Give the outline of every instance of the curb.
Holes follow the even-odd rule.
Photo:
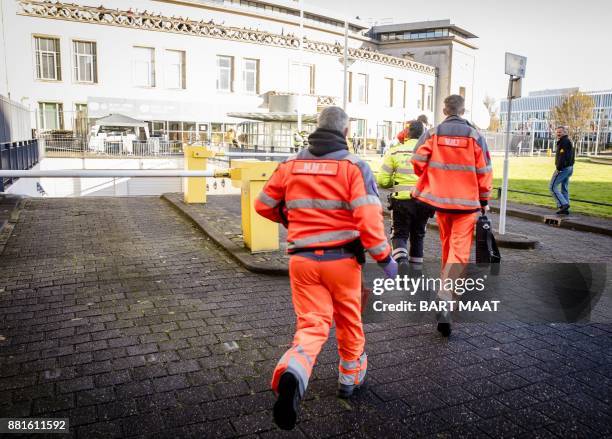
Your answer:
[[[164,200],[174,209],[193,224],[206,235],[218,246],[224,250],[238,262],[248,270],[255,273],[266,274],[278,276],[288,276],[288,267],[282,268],[278,266],[272,266],[253,261],[249,250],[236,244],[226,237],[215,233],[211,232],[212,227],[208,225],[207,221],[195,218],[188,213],[180,203],[177,203],[162,193],[160,198]]]
[[[523,235],[509,233],[502,236],[494,233],[495,239],[498,246],[504,248],[530,250],[535,248],[539,241],[533,238]],[[434,221],[433,223],[428,221],[427,225],[428,229],[439,230],[438,224]],[[387,209],[383,210],[383,215],[390,216],[390,212]]]
[[[608,228],[569,219],[561,219],[558,227],[599,234],[610,236],[612,236],[612,228]],[[508,215],[537,222],[544,223],[547,217],[556,216],[554,215],[543,215],[526,211],[509,208],[506,211]],[[499,213],[499,207],[490,205],[491,212]]]

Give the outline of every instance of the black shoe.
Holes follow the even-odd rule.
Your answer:
[[[569,205],[565,205],[560,207],[560,211],[559,209],[556,213],[558,215],[569,215]]]
[[[281,377],[279,381],[278,390],[279,396],[273,407],[273,415],[274,421],[279,428],[285,430],[291,430],[295,427],[300,400],[298,379],[290,372],[285,372]]]
[[[452,331],[450,323],[438,323],[437,326],[437,331],[441,333],[444,337],[449,337]]]
[[[410,276],[410,268],[409,264],[407,260],[403,258],[399,261],[398,262],[398,275],[402,278],[405,276]]]

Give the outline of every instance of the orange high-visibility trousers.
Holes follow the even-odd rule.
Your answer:
[[[469,262],[476,218],[476,214],[472,212],[463,214],[442,212],[438,211],[436,215],[439,228],[440,239],[442,248],[442,263],[443,267],[446,263],[455,264],[466,264]]]
[[[336,334],[340,359],[339,369],[341,382],[345,384],[359,384],[365,375],[367,360],[364,351],[365,340],[361,318],[361,267],[353,257],[329,261],[320,261],[296,255],[290,257],[289,270],[293,304],[297,318],[296,331],[291,348],[282,356],[273,373],[271,387],[276,392],[281,375],[286,371],[292,372],[298,380],[301,396],[305,391],[314,365],[321,348],[328,338],[332,320],[336,322]]]

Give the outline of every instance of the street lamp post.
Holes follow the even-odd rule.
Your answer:
[[[301,63],[303,59],[303,47],[304,29],[303,25],[304,23],[304,9],[303,0],[299,0],[300,15],[299,24],[299,58]],[[297,132],[300,133],[302,132],[302,114],[301,103],[302,99],[301,84],[298,86],[297,107]],[[303,79],[299,78],[298,80]],[[300,68],[301,71],[301,65]]]
[[[508,96],[508,111],[506,131],[506,136],[503,173],[502,188],[500,206],[499,232],[501,235],[505,234],[506,224],[507,202],[509,163],[510,135],[511,127],[512,99],[521,96],[521,79],[525,76],[526,58],[518,55],[512,54],[507,52],[505,60],[505,73],[509,75]]]
[[[348,21],[349,20],[345,19],[344,28],[344,39],[343,62],[343,80],[344,84],[343,91],[343,110],[345,111],[347,110],[348,92]]]

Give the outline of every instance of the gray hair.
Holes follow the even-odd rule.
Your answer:
[[[556,129],[561,129],[566,135],[568,132],[568,130],[566,126],[560,125],[559,127],[558,125]]]
[[[463,97],[459,95],[454,94],[445,98],[444,102],[446,111],[448,115],[461,115],[465,108],[465,101]]]
[[[320,113],[318,117],[318,128],[337,131],[342,133],[348,126],[349,118],[346,112],[342,108],[335,106],[331,106],[323,109]]]

